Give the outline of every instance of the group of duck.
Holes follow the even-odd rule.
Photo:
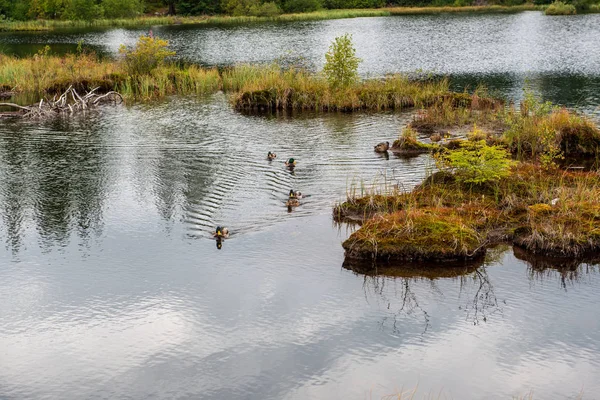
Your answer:
[[[289,213],[294,209],[292,208],[301,205],[299,200],[303,198],[302,192],[291,189],[290,190],[287,201],[285,203]],[[217,248],[221,249],[222,245],[222,240],[229,238],[229,230],[225,227],[217,226],[213,235],[217,242]],[[289,158],[284,163],[287,168],[291,171],[293,171],[297,163],[297,161],[293,158]],[[267,155],[267,160],[272,161],[277,158],[277,154],[269,151]]]
[[[300,205],[300,201],[303,197],[302,193],[293,189],[290,189],[286,203],[285,203],[289,213],[296,207]],[[222,244],[222,240],[229,237],[229,230],[225,227],[217,226],[213,236],[217,242],[217,248],[221,248]],[[386,153],[390,148],[390,142],[382,142],[373,147],[375,152]],[[293,158],[288,158],[284,164],[292,172],[298,162]],[[269,151],[267,155],[267,160],[272,161],[277,158],[277,154]]]

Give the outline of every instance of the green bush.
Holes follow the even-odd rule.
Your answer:
[[[361,61],[355,54],[356,53],[352,41],[352,37],[349,33],[335,38],[328,51],[325,55],[326,61],[324,68],[324,73],[331,87],[336,88],[345,88],[354,83],[358,80],[358,66]]]
[[[453,170],[457,181],[472,184],[481,184],[498,181],[500,179],[509,175],[509,168],[513,163],[507,150],[497,146],[488,146],[484,140],[479,141],[462,141],[460,149],[451,151],[445,158],[446,165]]]
[[[572,15],[576,14],[576,7],[571,4],[566,4],[560,1],[556,1],[546,8],[545,15]]]
[[[252,5],[248,11],[248,15],[262,17],[273,17],[281,14],[282,12],[280,8],[278,7],[276,3],[272,2],[268,2],[261,5]]]
[[[259,7],[259,0],[222,0],[221,6],[224,11],[228,14],[236,16],[240,16],[249,15],[250,9],[253,7]]]
[[[65,10],[63,16],[65,19],[76,20],[82,20],[89,21],[103,17],[103,10],[100,5],[96,4],[94,0],[67,0]]]
[[[286,12],[291,13],[311,12],[322,8],[323,6],[321,0],[289,0],[284,3],[283,8]]]
[[[188,15],[211,14],[218,14],[223,12],[220,0],[182,0],[178,2],[178,12],[181,14]]]
[[[324,0],[324,6],[329,9],[345,9],[368,8],[379,8],[385,6],[385,1],[381,0]]]
[[[139,0],[102,0],[101,4],[104,11],[104,16],[107,18],[129,18],[134,17],[138,15],[142,12],[143,8],[143,3]]]
[[[124,55],[124,61],[126,65],[126,70],[131,76],[147,74],[156,68],[164,64],[165,60],[176,53],[168,49],[168,41],[153,37],[152,32],[147,36],[141,36],[138,41],[134,49],[129,49],[123,45],[120,47],[119,52]]]

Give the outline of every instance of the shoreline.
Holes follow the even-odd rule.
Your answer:
[[[543,7],[532,4],[524,4],[513,6],[500,6],[496,5],[484,6],[468,6],[418,7],[390,7],[375,9],[334,9],[303,13],[283,14],[273,17],[235,16],[218,15],[212,16],[203,15],[199,16],[146,16],[128,19],[103,19],[90,21],[68,20],[41,20],[19,21],[6,21],[0,22],[0,32],[35,31],[48,31],[64,29],[89,28],[108,28],[115,27],[130,28],[150,26],[177,25],[232,25],[252,23],[275,22],[312,21],[367,17],[380,17],[410,15],[423,15],[453,13],[475,13],[479,14],[490,13],[516,13],[526,11],[543,11]]]

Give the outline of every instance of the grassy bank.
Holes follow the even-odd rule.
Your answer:
[[[411,81],[406,76],[399,74],[389,76],[384,79],[370,79],[361,81],[345,88],[333,89],[322,75],[292,69],[283,71],[276,67],[267,68],[263,67],[243,66],[224,73],[224,89],[237,92],[232,97],[232,103],[236,109],[255,110],[281,110],[285,109],[302,110],[336,111],[400,109],[431,104],[444,96],[452,96],[447,80],[425,81]]]
[[[99,60],[93,55],[39,56],[24,58],[9,57],[0,55],[0,80],[5,90],[33,100],[46,96],[60,93],[72,84],[77,90],[86,91],[99,86],[100,92],[112,90],[119,91],[127,100],[149,100],[173,94],[197,94],[212,93],[222,89],[222,79],[217,69],[205,69],[194,65],[180,66],[168,64],[159,67],[147,74],[132,76],[128,75],[122,63],[106,60]]]
[[[489,245],[506,240],[533,253],[561,257],[582,257],[600,251],[600,176],[597,171],[600,160],[600,129],[587,119],[569,111],[526,99],[518,111],[512,108],[482,115],[494,115],[503,127],[500,133],[485,132],[477,128],[464,140],[449,140],[429,146],[440,169],[409,193],[397,191],[356,195],[350,193],[346,201],[335,207],[334,216],[341,220],[349,218],[363,221],[363,225],[343,245],[349,259],[373,259],[410,261],[429,260],[468,260],[481,256]],[[593,170],[583,170],[578,167],[585,159],[595,164]],[[577,170],[561,162],[565,157],[578,161]],[[471,149],[471,159],[465,149]]]
[[[21,58],[0,55],[0,79],[5,90],[33,99],[58,93],[73,85],[80,90],[88,90],[100,86],[101,91],[116,90],[129,100],[150,100],[174,94],[182,95],[212,93],[221,90],[230,93],[232,104],[239,109],[277,109],[320,110],[324,111],[368,109],[373,110],[396,109],[417,106],[426,106],[445,96],[462,96],[450,93],[448,80],[441,80],[420,82],[410,81],[405,75],[394,75],[384,79],[374,79],[362,81],[344,89],[333,89],[321,75],[294,69],[282,69],[276,65],[257,66],[241,65],[223,70],[201,68],[195,65],[164,64],[148,73],[134,76],[128,74],[124,64],[116,61],[98,59],[93,55],[79,55],[53,56],[49,55]]]
[[[375,17],[397,15],[408,15],[450,13],[507,13],[531,10],[540,10],[540,7],[530,4],[512,6],[471,6],[453,7],[449,6],[443,7],[399,7],[375,9],[342,9],[322,10],[313,12],[284,14],[272,17],[236,16],[163,16],[151,17],[147,16],[127,19],[99,19],[90,21],[70,20],[42,20],[20,21],[0,21],[0,31],[41,31],[57,29],[117,27],[129,28],[162,25],[188,24],[225,25],[241,24],[259,22],[280,22],[321,20],[366,17]]]
[[[452,13],[515,13],[525,11],[532,11],[541,10],[541,7],[533,4],[522,4],[524,5],[506,6],[495,5],[483,6],[466,6],[420,7],[392,7],[384,9],[392,15],[410,15],[429,14]]]
[[[162,25],[178,25],[182,24],[189,25],[231,25],[258,22],[278,21],[282,22],[295,21],[303,21],[350,18],[363,17],[389,16],[390,12],[385,9],[339,9],[335,10],[326,10],[304,13],[298,13],[284,14],[273,17],[235,16],[220,15],[216,16],[172,16],[142,17],[126,19],[99,19],[90,21],[72,20],[42,20],[20,21],[0,21],[0,31],[40,31],[57,29],[82,28],[121,27],[129,28]]]

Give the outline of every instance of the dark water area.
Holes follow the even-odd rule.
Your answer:
[[[102,108],[97,114],[42,123],[0,120],[0,399],[154,398],[209,399],[376,399],[418,387],[415,398],[504,399],[532,394],[535,399],[595,398],[600,389],[600,265],[594,261],[579,263],[538,259],[506,246],[492,249],[481,263],[443,271],[377,267],[377,274],[362,274],[347,268],[341,244],[357,227],[332,222],[331,207],[347,195],[370,189],[413,188],[434,166],[427,154],[411,158],[387,157],[372,152],[372,144],[394,139],[413,114],[393,113],[243,115],[232,110],[224,94],[201,98],[175,97],[156,103]],[[318,69],[331,38],[346,31],[353,33],[362,63],[362,76],[421,69],[451,74],[456,87],[469,87],[484,79],[489,88],[510,98],[520,98],[524,83],[551,100],[598,117],[600,74],[599,15],[547,19],[538,12],[511,15],[398,17],[226,27],[160,27],[153,30],[171,41],[182,56],[209,65],[228,65],[239,62],[270,62],[290,48],[306,57],[311,68]],[[0,47],[29,51],[24,44],[74,46],[80,38],[110,56],[122,42],[133,43],[142,30],[115,30],[88,32],[0,34]],[[211,235],[216,224],[229,227],[232,233],[219,251]],[[285,208],[286,194],[293,188],[307,195],[291,214]],[[289,156],[300,162],[292,174],[282,163]],[[268,163],[266,151],[275,151],[279,158]]]

